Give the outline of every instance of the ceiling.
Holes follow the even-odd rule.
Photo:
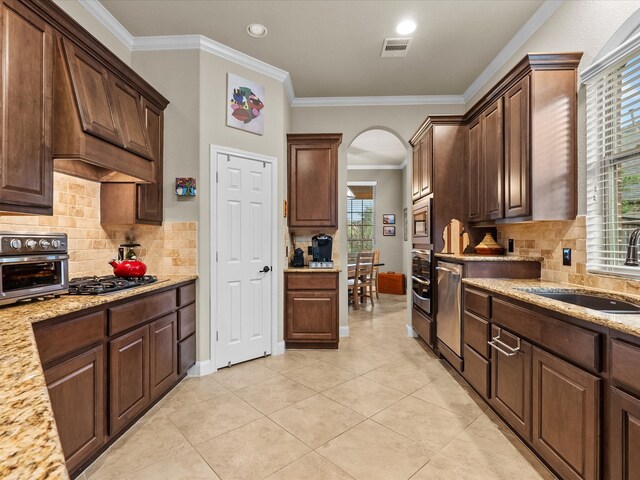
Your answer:
[[[357,166],[362,167],[366,166],[378,168],[382,166],[389,168],[402,168],[407,155],[407,149],[399,139],[393,134],[385,130],[377,129],[372,129],[362,133],[352,142],[347,151],[347,162],[350,167]]]
[[[541,6],[544,0],[448,0],[398,1],[260,0],[100,0],[104,6],[134,37],[200,34],[290,73],[296,97],[340,97],[422,95],[461,95]],[[401,37],[395,31],[396,24],[406,18],[412,18],[419,26],[411,36],[413,40],[406,58],[380,58],[383,40],[388,37]],[[250,23],[261,23],[268,28],[268,36],[254,39],[245,32]]]

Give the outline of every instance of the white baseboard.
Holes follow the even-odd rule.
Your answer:
[[[285,353],[286,346],[284,341],[280,341],[282,342],[277,342],[272,352],[273,357],[274,356],[281,355]]]
[[[418,337],[417,333],[416,333],[411,325],[407,324],[406,327],[406,332],[408,337],[414,337],[412,338]]]
[[[190,377],[198,377],[208,375],[216,371],[215,364],[210,360],[205,360],[207,361],[198,362],[192,367],[188,370],[187,375]]]
[[[348,325],[346,326],[340,326],[339,329],[339,336],[342,337],[349,337],[350,335],[349,331],[349,327]]]

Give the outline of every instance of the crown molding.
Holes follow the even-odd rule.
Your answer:
[[[511,58],[516,54],[518,50],[548,19],[559,7],[563,4],[564,0],[546,0],[532,16],[504,47],[498,54],[464,92],[465,103],[470,101],[491,79],[506,63]]]
[[[620,61],[640,47],[640,33],[638,33],[617,47],[592,64],[580,74],[580,83],[586,83]]]
[[[334,107],[357,106],[387,106],[410,105],[464,105],[465,101],[464,97],[460,95],[418,95],[412,96],[409,95],[405,96],[370,96],[348,97],[309,97],[293,98],[292,107]]]
[[[100,1],[96,0],[78,0],[80,4],[84,7],[131,51],[132,49],[134,38],[124,26],[104,7]]]
[[[363,165],[359,164],[353,165],[347,165],[347,170],[401,170],[405,167],[407,163],[406,159],[400,164],[381,164]]]

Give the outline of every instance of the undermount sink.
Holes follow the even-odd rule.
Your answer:
[[[552,299],[595,310],[605,313],[616,314],[636,314],[640,313],[640,306],[624,301],[603,296],[598,296],[584,293],[572,292],[554,292],[530,291],[530,293]]]

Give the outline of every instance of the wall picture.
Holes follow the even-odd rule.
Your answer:
[[[396,234],[396,227],[394,226],[383,226],[383,236],[395,236]]]
[[[263,110],[265,106],[264,99],[265,99],[264,86],[242,78],[234,74],[228,73],[227,90],[227,111],[226,122],[227,126],[239,129],[260,135],[264,135],[264,115]]]
[[[395,214],[383,214],[383,224],[386,225],[395,225],[396,221],[395,220]]]
[[[196,179],[191,177],[177,177],[176,180],[176,196],[196,196]]]

